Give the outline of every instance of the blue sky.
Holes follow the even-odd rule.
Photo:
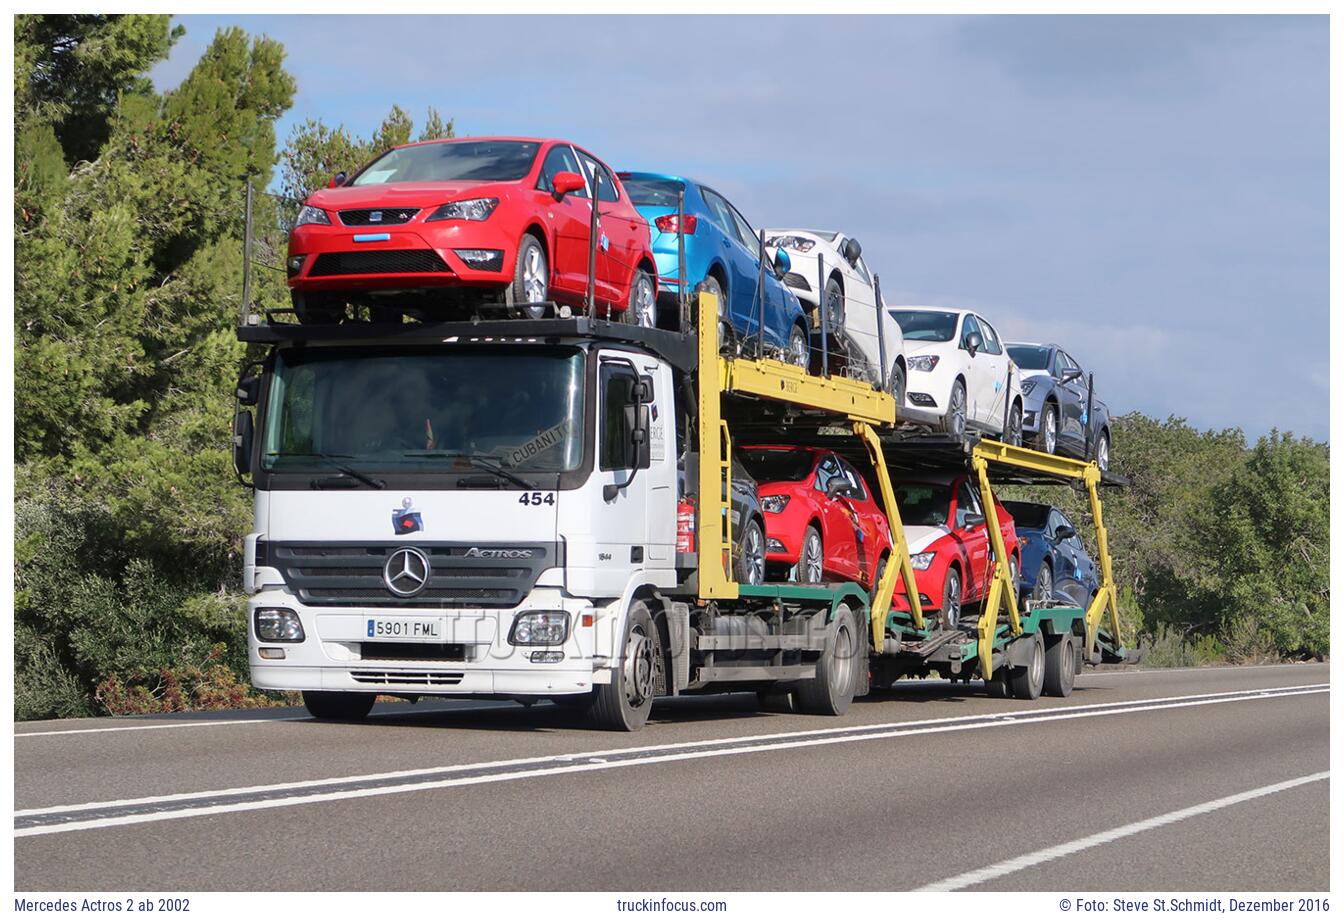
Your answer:
[[[282,41],[299,90],[278,136],[310,116],[368,134],[395,102],[419,120],[429,105],[455,120],[459,134],[561,135],[588,146],[616,168],[671,170],[713,182],[757,225],[841,229],[859,238],[889,302],[979,308],[1009,340],[1058,341],[1097,376],[1099,392],[1115,411],[1182,416],[1201,427],[1243,427],[1252,438],[1275,427],[1324,440],[1328,435],[1328,20],[1316,17],[892,17],[185,16],[186,35],[152,76],[161,90],[183,78],[219,26],[235,25]]]

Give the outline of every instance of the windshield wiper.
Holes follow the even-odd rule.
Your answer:
[[[535,485],[506,469],[496,462],[499,458],[480,455],[446,451],[413,451],[402,454],[407,457],[430,458],[442,458],[465,459],[472,467],[492,474],[524,489],[529,490],[536,489]]]

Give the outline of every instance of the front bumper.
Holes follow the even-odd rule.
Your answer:
[[[513,281],[518,241],[500,227],[491,227],[489,221],[473,222],[444,221],[442,227],[420,223],[383,228],[304,225],[291,232],[286,262],[288,286],[297,291],[376,290],[455,286],[502,285]],[[499,263],[483,266],[464,261],[458,250],[494,250],[502,253]],[[354,271],[332,270],[342,256],[364,263]],[[295,258],[303,260],[296,270],[290,266]]]
[[[248,627],[249,664],[253,685],[271,690],[330,690],[423,695],[491,695],[550,696],[587,692],[610,677],[604,668],[595,676],[595,609],[586,600],[564,597],[557,588],[537,588],[515,609],[406,609],[335,607],[307,607],[284,589],[267,589],[249,598]],[[513,646],[507,641],[516,615],[529,610],[565,610],[570,616],[570,634],[561,646]],[[379,641],[383,648],[366,655],[368,620],[375,618],[440,621],[440,639],[432,643],[424,640]],[[297,643],[266,642],[255,637],[253,613],[259,607],[285,607],[298,613],[306,639]],[[450,658],[414,657],[416,650],[442,645],[454,648]],[[561,651],[563,658],[554,662],[533,662],[530,655],[539,651]],[[263,649],[272,656],[282,649],[284,659],[262,658]]]

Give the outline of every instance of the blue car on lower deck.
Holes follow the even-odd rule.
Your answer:
[[[1038,603],[1048,602],[1086,608],[1098,590],[1099,576],[1097,567],[1089,555],[1074,526],[1060,509],[1046,504],[1015,501],[1002,501],[1003,506],[1013,517],[1021,551],[1020,578],[1019,589],[1022,596]]]
[[[679,176],[647,172],[621,172],[617,174],[635,206],[650,224],[652,249],[658,272],[660,326],[674,327],[680,282],[677,215],[679,193],[684,192],[682,213],[684,217],[685,278],[690,293],[703,289],[719,295],[727,310],[726,319],[738,339],[751,339],[761,331],[760,246],[758,233],[724,196],[699,182]],[[767,258],[765,268],[765,317],[764,340],[796,363],[806,363],[811,330],[803,307],[782,280],[788,269],[786,253],[783,266]]]

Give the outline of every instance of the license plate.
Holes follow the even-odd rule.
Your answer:
[[[393,618],[369,618],[366,625],[366,637],[371,638],[416,639],[441,639],[443,622],[437,619]]]

